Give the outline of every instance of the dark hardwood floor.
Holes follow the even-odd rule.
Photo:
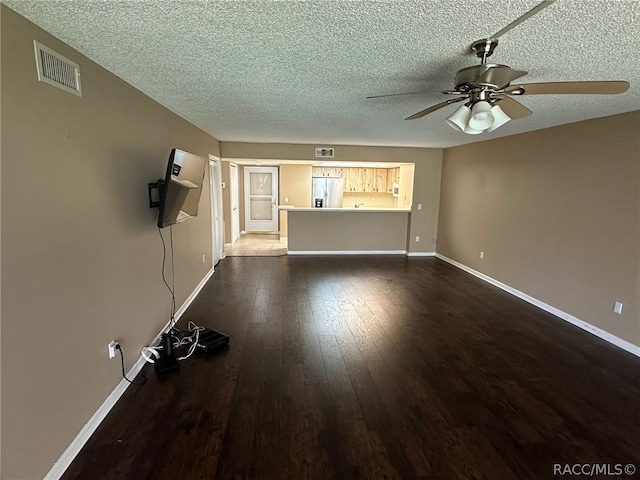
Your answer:
[[[150,378],[144,386],[129,388],[64,475],[63,479],[146,479],[163,480],[222,479],[464,479],[511,480],[583,477],[554,475],[554,464],[632,464],[640,470],[640,359],[435,258],[408,258],[399,256],[283,257],[227,257],[182,319],[182,327],[190,320],[230,334],[231,344],[226,352],[182,361],[180,374],[160,382],[148,364],[143,371]],[[638,474],[595,478],[640,478]]]

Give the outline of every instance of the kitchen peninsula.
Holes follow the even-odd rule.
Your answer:
[[[410,209],[406,208],[298,208],[290,206],[280,206],[281,210],[287,212],[288,220],[288,251],[289,255],[302,254],[405,254],[407,250],[407,240],[410,218]]]

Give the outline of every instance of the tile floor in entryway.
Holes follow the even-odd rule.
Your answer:
[[[272,234],[244,234],[238,239],[233,246],[225,245],[224,251],[226,256],[281,256],[287,254],[287,242],[286,238],[280,238],[276,235]]]

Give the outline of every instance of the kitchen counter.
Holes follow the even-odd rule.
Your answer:
[[[279,208],[281,210],[301,212],[366,212],[398,212],[407,213],[412,210],[409,208],[395,208],[373,207],[362,206],[357,208],[353,207],[337,208],[320,208],[300,207],[296,207],[292,205],[280,205]]]
[[[407,250],[407,233],[411,214],[409,209],[364,207],[354,208],[300,208],[287,205],[279,208],[286,212],[288,225],[288,254],[405,254]]]

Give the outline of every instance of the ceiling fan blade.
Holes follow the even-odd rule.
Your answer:
[[[408,92],[404,93],[388,94],[367,96],[366,99],[381,98],[398,96],[413,95],[428,93],[441,93],[440,89],[439,91],[428,91]]]
[[[510,84],[514,80],[527,74],[529,72],[517,70],[503,65],[496,65],[489,68],[477,78],[476,83],[483,85],[484,84],[498,88],[496,89],[501,89]]]
[[[578,81],[576,82],[553,82],[512,85],[505,90],[505,93],[522,88],[525,93],[519,93],[525,95],[548,94],[619,94],[629,90],[629,82],[623,81]]]
[[[412,120],[420,118],[439,109],[454,103],[456,103],[467,99],[466,95],[465,97],[461,97],[447,100],[438,104],[432,106],[406,118],[405,120]]]
[[[495,34],[488,38],[496,40],[503,35],[521,23],[525,21],[532,16],[536,14],[541,10],[549,6],[555,2],[555,0],[545,0],[539,4],[517,19],[512,22],[508,25]]]
[[[507,115],[512,119],[516,119],[523,118],[532,114],[533,112],[519,102],[508,96],[503,96],[499,101],[499,105],[506,115]]]

